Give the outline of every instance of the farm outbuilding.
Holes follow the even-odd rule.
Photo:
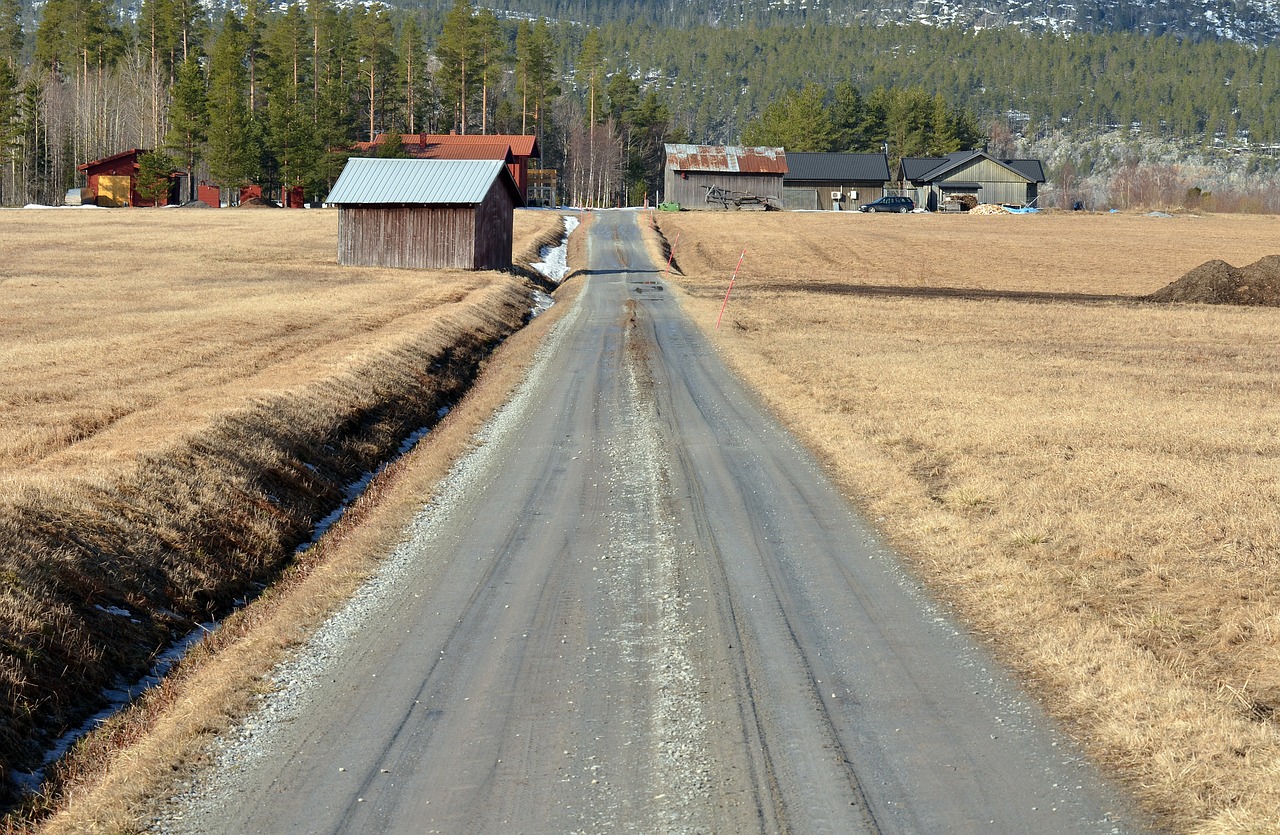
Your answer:
[[[512,263],[514,208],[525,204],[505,162],[501,160],[447,160],[351,158],[325,201],[339,208],[338,260],[340,264],[431,269],[508,269]]]
[[[786,160],[788,171],[783,180],[785,207],[789,209],[830,210],[849,210],[883,196],[891,175],[887,156],[882,153],[840,153],[788,152]]]
[[[76,169],[86,177],[87,190],[82,190],[82,202],[92,202],[105,207],[145,207],[168,205],[175,197],[177,182],[175,178],[168,195],[162,195],[158,201],[142,198],[137,191],[137,177],[139,170],[139,157],[147,153],[146,149],[133,148],[108,157],[81,164]]]
[[[663,200],[690,209],[722,209],[742,206],[763,207],[767,204],[780,209],[783,204],[783,179],[788,170],[787,158],[782,148],[676,144],[666,144],[665,148],[664,191]],[[722,193],[740,196],[737,203],[714,202],[715,196]],[[709,202],[709,192],[714,199]]]
[[[942,158],[903,158],[900,163],[897,180],[901,189],[915,200],[917,205],[933,211],[947,207],[949,197],[952,204],[962,195],[969,195],[978,203],[1033,206],[1038,198],[1038,187],[1046,181],[1040,161],[1032,159],[998,160],[983,151],[957,151]]]

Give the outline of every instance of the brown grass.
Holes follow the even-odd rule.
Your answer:
[[[1001,216],[659,215],[666,239],[682,234],[677,254],[687,308],[734,366],[829,464],[836,478],[909,558],[934,589],[992,641],[1101,761],[1124,779],[1165,824],[1178,831],[1260,832],[1280,829],[1280,464],[1280,418],[1275,409],[1280,368],[1280,318],[1274,309],[1154,305],[1097,296],[1149,294],[1208,259],[1248,264],[1280,248],[1280,220],[1271,217]],[[712,330],[730,272],[743,245],[750,247],[721,330]]]
[[[266,594],[230,618],[219,631],[198,646],[177,670],[130,711],[115,718],[103,732],[92,735],[65,766],[74,776],[55,812],[38,830],[47,833],[140,831],[177,780],[206,756],[205,744],[253,707],[270,671],[330,613],[340,606],[403,536],[403,531],[485,419],[504,402],[522,378],[543,336],[570,305],[579,285],[570,282],[556,293],[557,305],[503,343],[488,362],[473,388],[422,444],[383,473],[309,554]]]
[[[437,408],[461,395],[491,347],[521,325],[528,308],[528,284],[513,275],[337,268],[335,213],[135,212],[7,212],[0,216],[0,287],[9,303],[0,337],[2,420],[0,424],[0,579],[0,763],[4,770],[34,765],[44,740],[84,714],[105,684],[140,673],[157,647],[275,577],[318,518],[340,504],[342,488],[385,458],[411,430],[435,422]],[[517,246],[531,246],[561,221],[550,213],[519,213]],[[110,607],[128,608],[133,619],[110,614]]]

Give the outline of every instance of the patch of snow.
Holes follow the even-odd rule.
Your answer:
[[[147,674],[131,684],[121,682],[102,693],[108,704],[76,728],[62,735],[45,754],[40,767],[30,772],[13,771],[11,775],[13,782],[24,792],[33,793],[39,790],[46,768],[67,753],[74,744],[139,696],[156,685],[197,641],[216,630],[219,624],[215,622],[202,623],[159,655]],[[115,615],[131,613],[116,607],[106,607],[95,607]]]
[[[531,318],[539,315],[545,312],[556,303],[553,297],[539,289],[535,288],[533,292],[534,305],[531,309]]]
[[[563,218],[564,224],[564,233],[560,243],[553,247],[543,247],[539,254],[543,260],[530,265],[536,270],[552,281],[558,283],[562,281],[568,273],[567,253],[569,236],[579,224],[578,217],[566,214]]]

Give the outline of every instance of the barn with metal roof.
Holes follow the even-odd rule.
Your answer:
[[[782,148],[711,145],[667,144],[665,148],[664,192],[663,201],[691,209],[782,208],[783,176],[788,172],[786,155]]]
[[[400,137],[403,155],[419,159],[490,159],[505,158],[513,178],[527,202],[529,159],[541,157],[536,136],[512,134],[405,134]],[[389,136],[385,134],[378,134],[372,142],[356,142],[352,150],[361,155],[376,155],[384,149]]]
[[[340,264],[431,269],[506,269],[511,266],[514,208],[525,205],[520,192],[504,160],[399,159],[351,158],[325,201],[339,208],[338,260]]]

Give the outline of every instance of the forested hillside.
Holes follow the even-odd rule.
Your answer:
[[[1013,28],[814,24],[791,3],[781,24],[739,5],[744,24],[691,25],[682,0],[659,7],[635,0],[625,8],[603,2],[580,8],[529,3],[523,10],[555,16],[532,21],[458,3],[400,1],[395,7],[308,0],[282,5],[256,0],[231,5],[184,0],[142,0],[127,6],[102,0],[49,0],[34,8],[16,0],[0,1],[0,203],[59,202],[65,189],[80,184],[75,165],[136,146],[164,153],[148,160],[153,177],[169,166],[221,184],[303,185],[311,198],[324,195],[354,143],[381,132],[526,132],[539,134],[544,166],[561,170],[567,200],[608,205],[656,195],[663,141],[770,142],[812,150],[888,150],[891,158],[989,142],[1006,156],[1033,153],[1047,158],[1051,190],[1063,178],[1083,182],[1127,166],[1176,165],[1178,155],[1199,154],[1194,177],[1182,171],[1164,191],[1273,188],[1280,137],[1280,50],[1221,39],[1186,39],[1121,32],[1036,34]],[[1092,197],[1116,202],[1097,180]],[[619,18],[591,27],[574,18],[604,20],[611,13]],[[687,22],[676,29],[654,21]]]
[[[599,25],[610,22],[643,22],[674,29],[705,25],[727,28],[747,24],[819,25],[824,24],[881,26],[920,23],[936,27],[970,29],[1008,29],[1036,33],[1126,33],[1142,35],[1169,35],[1192,41],[1222,39],[1257,45],[1273,43],[1280,34],[1280,7],[1272,0],[1168,0],[1156,3],[1149,0],[954,0],[729,0],[498,0],[489,6],[521,17],[541,17]],[[396,0],[396,4],[410,9],[421,4],[422,0]]]

